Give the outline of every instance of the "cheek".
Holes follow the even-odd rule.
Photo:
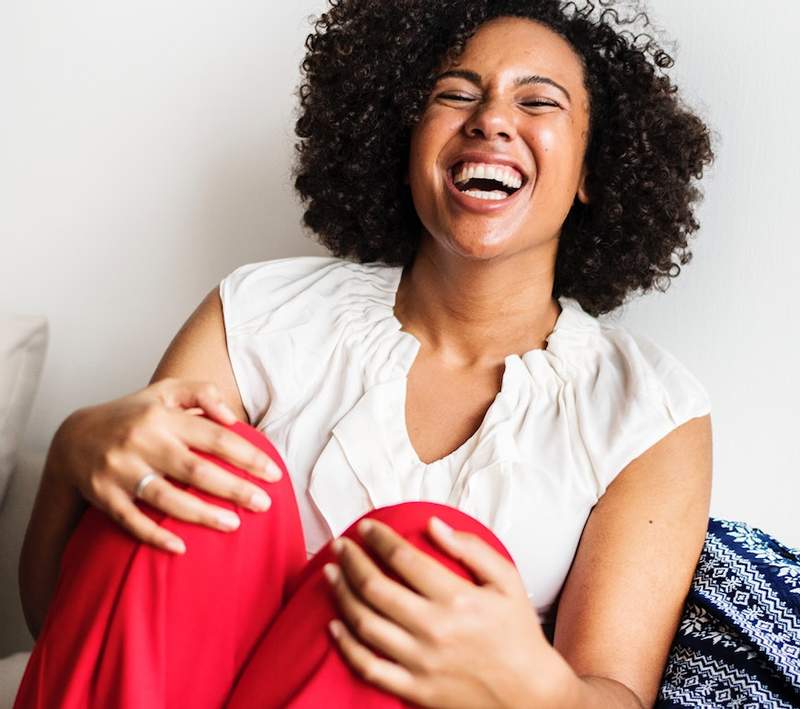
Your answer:
[[[576,170],[580,170],[580,161],[581,157],[578,138],[569,126],[554,125],[541,127],[531,139],[531,143],[536,156],[537,166],[542,180],[552,184],[572,180]]]
[[[537,131],[535,136],[535,140],[540,149],[547,153],[554,152],[557,148],[559,146],[561,137],[559,134],[560,132],[558,128],[554,126],[546,126]]]
[[[571,134],[564,126],[556,125],[545,126],[536,132],[534,139],[534,143],[542,159],[546,161],[549,167],[557,163],[562,163],[564,158],[572,154],[572,146],[573,138]]]
[[[462,124],[462,119],[452,113],[446,114],[432,109],[422,117],[411,136],[411,155],[416,158],[422,158],[427,162],[423,168],[436,160],[449,141],[458,134]]]

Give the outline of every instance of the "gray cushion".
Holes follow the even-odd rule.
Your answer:
[[[0,503],[3,499],[16,461],[17,450],[31,411],[34,397],[40,378],[47,346],[48,332],[47,320],[43,317],[8,314],[0,314]]]
[[[19,651],[32,649],[33,640],[24,621],[18,585],[18,570],[21,547],[37,491],[46,456],[45,452],[23,450],[19,453],[17,465],[4,501],[0,507],[0,657]]]
[[[13,705],[30,653],[26,652],[20,652],[0,660],[0,709],[12,709]]]

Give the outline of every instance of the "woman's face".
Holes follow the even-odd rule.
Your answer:
[[[556,239],[576,197],[586,204],[584,159],[589,121],[589,104],[581,61],[566,40],[546,27],[529,19],[503,17],[486,22],[471,38],[456,63],[442,67],[422,118],[412,131],[408,171],[408,180],[416,210],[426,230],[439,246],[467,258],[485,259],[517,253]]]

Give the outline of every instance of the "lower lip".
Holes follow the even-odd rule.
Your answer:
[[[500,200],[492,200],[473,197],[459,190],[453,182],[450,170],[445,170],[446,182],[448,190],[456,202],[465,209],[472,212],[482,214],[489,214],[503,209],[513,204],[523,192],[527,190],[530,179],[512,194],[505,198]]]

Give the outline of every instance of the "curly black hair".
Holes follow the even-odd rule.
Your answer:
[[[682,269],[671,258],[676,253],[682,266],[692,259],[686,238],[700,227],[693,210],[703,195],[692,180],[702,179],[704,166],[714,161],[709,131],[703,121],[683,104],[665,70],[675,63],[651,35],[618,28],[649,21],[644,11],[623,19],[611,0],[578,8],[574,3],[549,0],[331,0],[330,8],[315,21],[314,32],[307,37],[300,85],[294,184],[305,207],[303,222],[334,255],[358,261],[403,265],[412,263],[424,231],[404,180],[412,129],[424,111],[441,61],[456,58],[482,23],[497,17],[522,17],[544,24],[568,41],[583,62],[585,83],[590,101],[590,125],[586,151],[588,206],[576,199],[564,223],[558,248],[552,297],[573,297],[594,317],[622,306],[631,291],[665,290]]]

